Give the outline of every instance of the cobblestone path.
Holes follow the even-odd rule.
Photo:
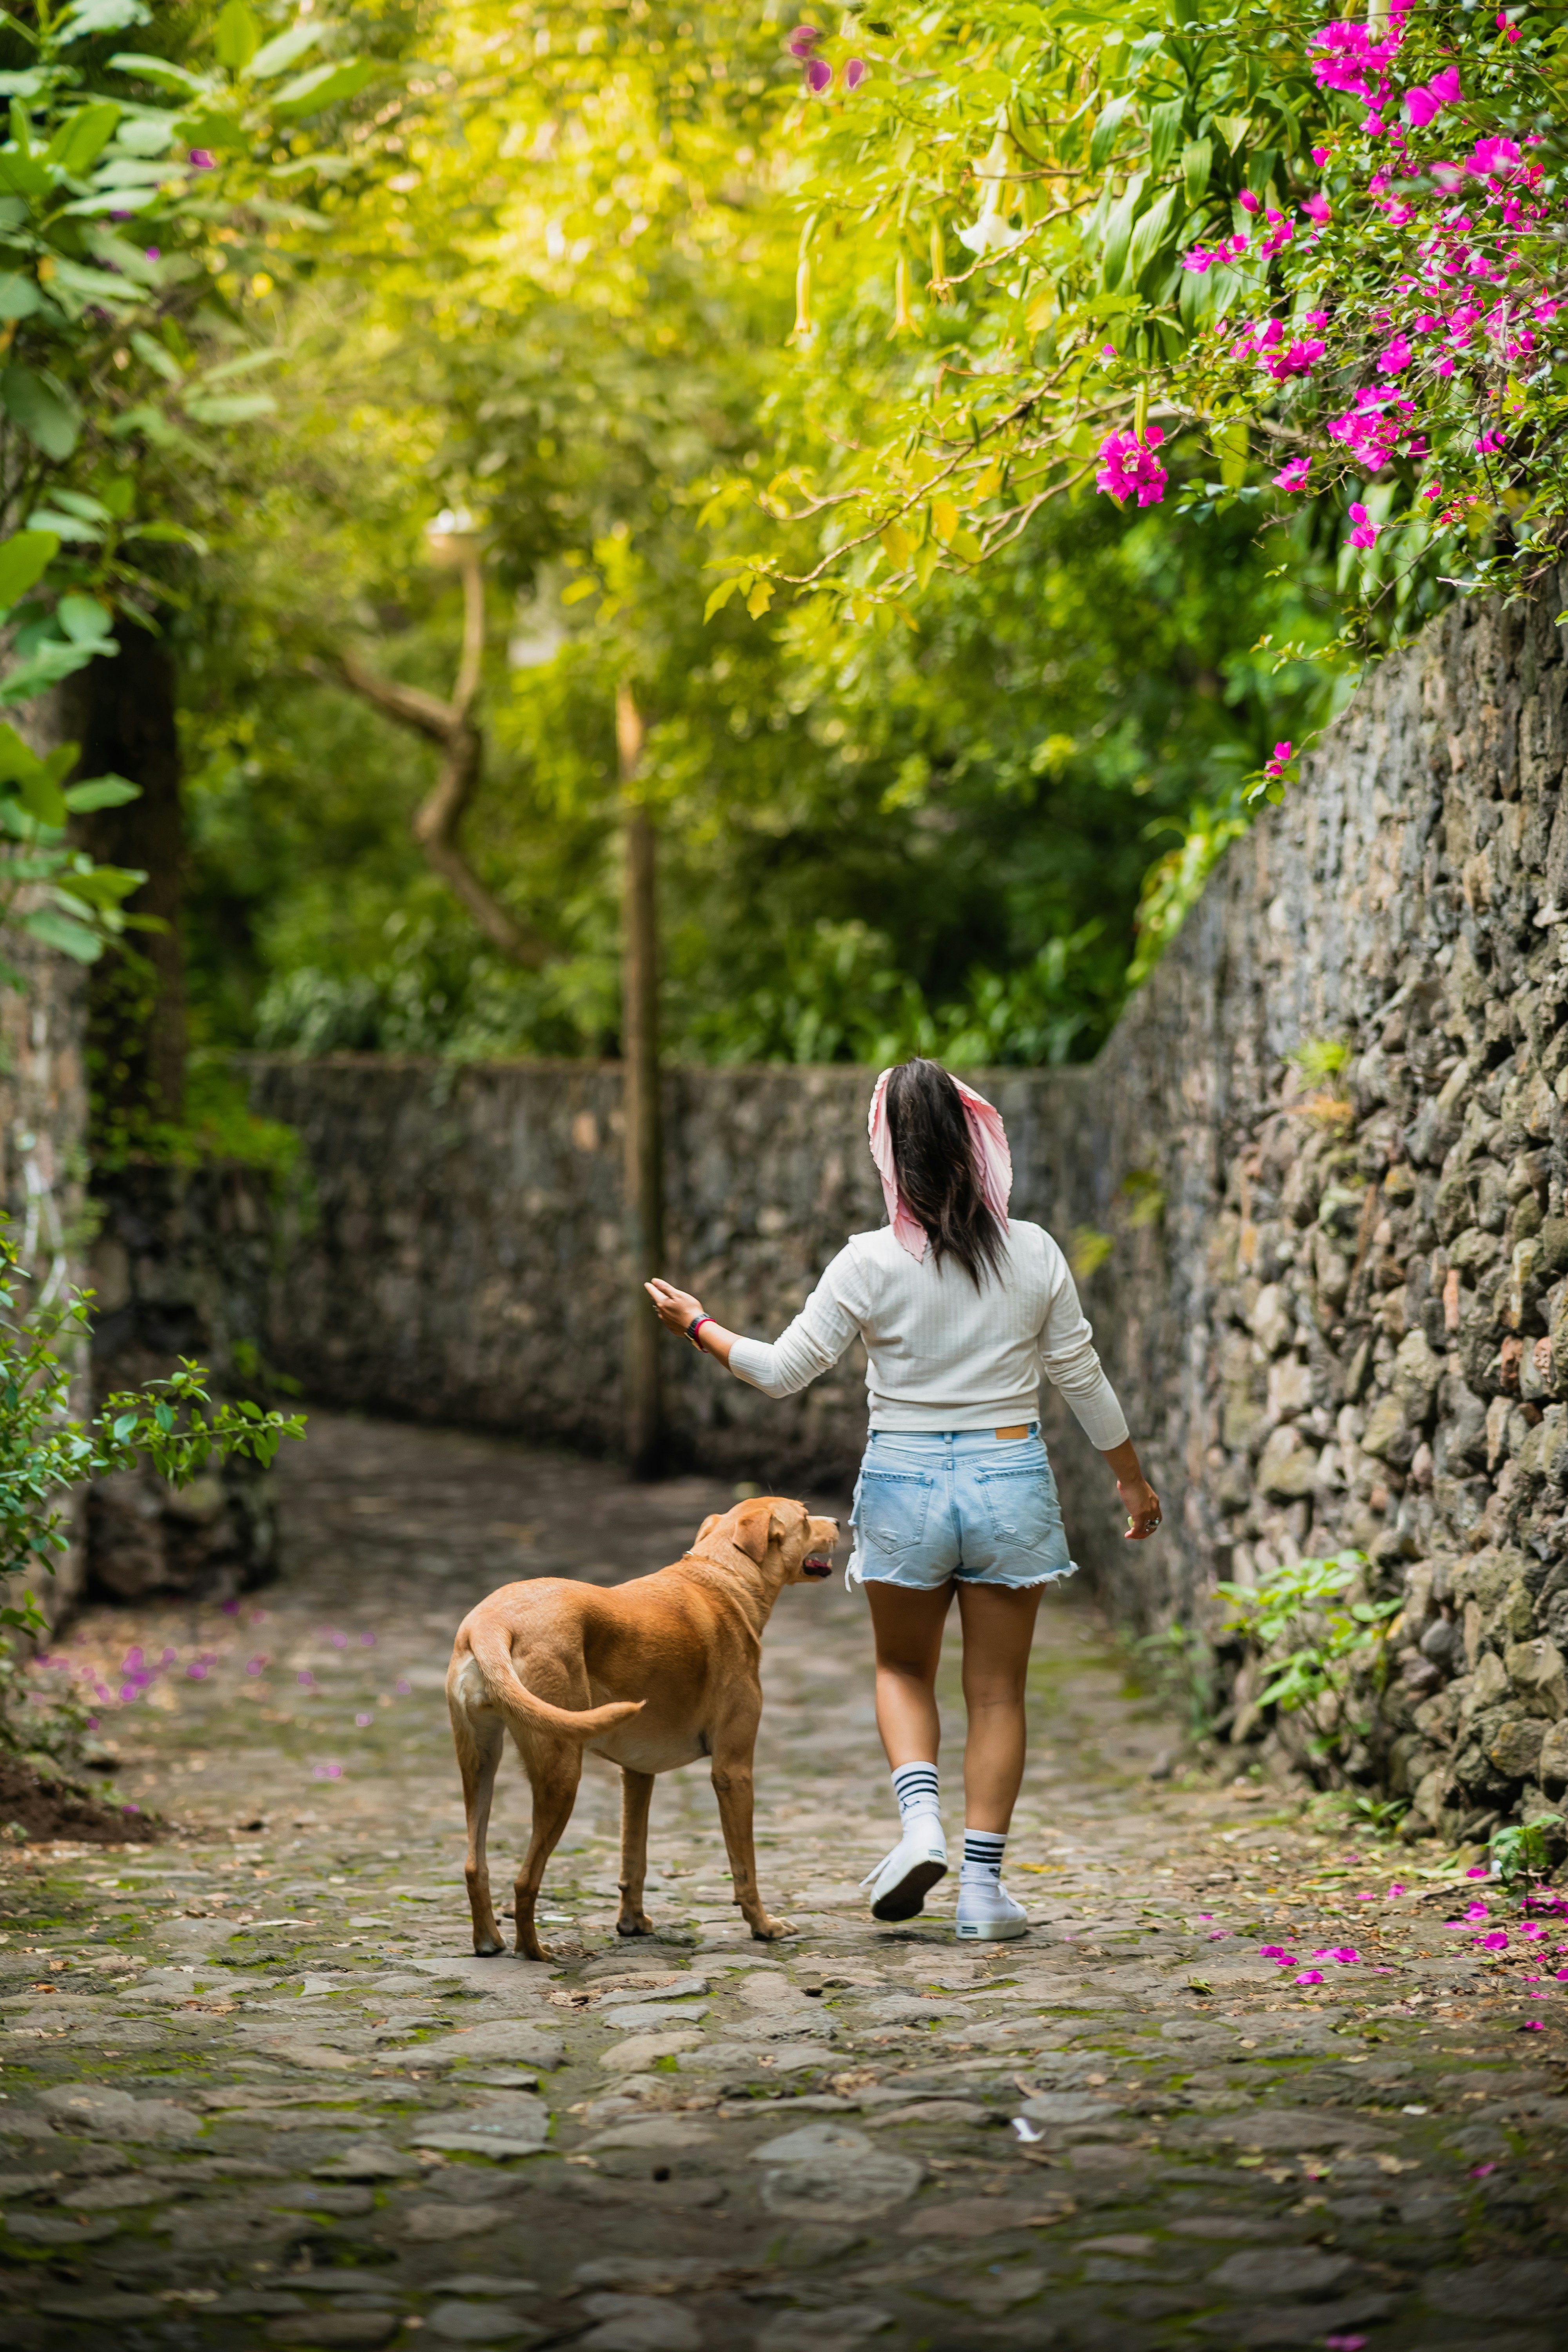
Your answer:
[[[595,1764],[545,1888],[553,1966],[471,1957],[461,1880],[461,1817],[440,1688],[452,1628],[478,1595],[518,1572],[612,1580],[664,1563],[723,1493],[698,1479],[638,1492],[607,1469],[491,1443],[318,1417],[286,1466],[286,1580],[238,1607],[93,1614],[68,1652],[132,1698],[106,1709],[127,1793],[184,1826],[156,1846],[4,1848],[0,2137],[5,2342],[17,2347],[574,2344],[596,2352],[832,2352],[866,2343],[950,2352],[1000,2347],[1411,2347],[1552,2352],[1568,2336],[1562,1958],[1568,1926],[1525,1936],[1517,1907],[1431,1849],[1345,1845],[1289,1798],[1150,1780],[1168,1732],[1079,1601],[1047,1606],[1036,1666],[1034,1751],[1008,1873],[1037,1922],[1023,1943],[958,1948],[942,1911],[901,1929],[871,1926],[855,1885],[889,1843],[893,1818],[871,1720],[864,1608],[837,1585],[786,1591],[769,1635],[758,1780],[763,1895],[799,1931],[784,1946],[752,1945],[731,1910],[711,1791],[696,1770],[658,1783],[650,1900],[660,1938],[623,1946],[613,1934],[616,1780]],[[527,1806],[509,1765],[491,1849],[504,1870],[521,1847]]]

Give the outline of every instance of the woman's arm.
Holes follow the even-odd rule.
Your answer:
[[[836,1364],[859,1329],[859,1318],[840,1296],[848,1250],[834,1260],[802,1310],[775,1343],[771,1344],[731,1332],[709,1319],[695,1336],[697,1344],[726,1364],[732,1374],[777,1400],[796,1392]],[[696,1298],[657,1278],[645,1285],[663,1324],[669,1330],[688,1336],[691,1322],[704,1312]]]
[[[660,1278],[654,1278],[644,1285],[665,1328],[679,1336],[688,1336],[689,1324],[703,1312],[696,1297],[680,1291]],[[713,1355],[727,1368],[736,1336],[709,1318],[695,1337],[695,1344],[703,1351]]]
[[[1162,1517],[1159,1498],[1144,1478],[1120,1403],[1093,1348],[1092,1328],[1084,1316],[1072,1277],[1063,1260],[1058,1283],[1051,1300],[1041,1338],[1041,1359],[1044,1369],[1111,1469],[1129,1521],[1125,1539],[1143,1541],[1160,1528]]]
[[[1116,1479],[1118,1492],[1130,1521],[1123,1539],[1143,1540],[1159,1529],[1163,1520],[1159,1497],[1142,1475],[1135,1448],[1130,1437],[1115,1447],[1104,1450],[1104,1455]]]

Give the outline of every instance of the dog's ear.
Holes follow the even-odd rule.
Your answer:
[[[737,1548],[759,1564],[764,1557],[773,1528],[775,1518],[773,1499],[768,1497],[749,1498],[735,1513],[735,1533],[732,1539]]]
[[[702,1521],[693,1540],[694,1544],[700,1544],[709,1532],[719,1524],[720,1514],[709,1514]]]

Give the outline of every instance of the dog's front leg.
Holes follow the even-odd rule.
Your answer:
[[[753,1834],[752,1753],[756,1726],[754,1717],[743,1743],[715,1740],[711,1778],[719,1808],[736,1901],[755,1939],[771,1940],[795,1932],[791,1922],[771,1916],[762,1903],[756,1877]]]
[[[620,1904],[616,1932],[623,1937],[653,1934],[653,1924],[644,1909],[648,1819],[655,1776],[623,1767],[621,1868],[619,1884]]]

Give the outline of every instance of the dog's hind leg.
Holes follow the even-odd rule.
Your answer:
[[[647,1832],[654,1776],[622,1767],[622,1806],[620,1906],[616,1924],[619,1936],[627,1937],[654,1933],[653,1924],[643,1907],[647,1863]]]
[[[487,1859],[487,1833],[497,1772],[505,1739],[501,1718],[490,1709],[476,1708],[470,1713],[460,1681],[448,1694],[449,1710],[463,1790],[468,1836],[465,1874],[471,1914],[474,1952],[491,1957],[504,1950],[504,1942],[492,1906]]]
[[[532,1792],[531,1834],[528,1853],[515,1883],[516,1949],[535,1961],[549,1958],[538,1937],[534,1920],[535,1906],[547,1864],[572,1815],[582,1771],[582,1750],[576,1742],[531,1735],[529,1748],[522,1753]]]

